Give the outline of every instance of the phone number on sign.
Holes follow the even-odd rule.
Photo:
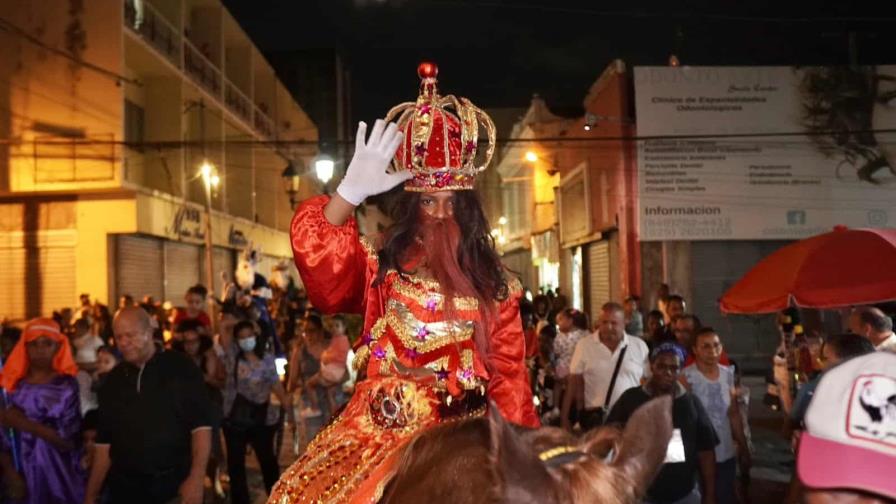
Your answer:
[[[655,238],[704,238],[727,237],[733,235],[730,218],[708,218],[698,219],[676,218],[644,220],[645,234]]]

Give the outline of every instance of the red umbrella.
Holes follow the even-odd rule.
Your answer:
[[[896,299],[896,229],[848,229],[839,225],[834,231],[803,240],[784,247],[762,260],[725,293],[720,302],[722,311],[728,313],[754,314],[775,312],[793,305],[810,308],[833,308],[882,302]]]

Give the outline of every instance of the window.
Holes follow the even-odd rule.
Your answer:
[[[140,151],[144,150],[142,144],[144,141],[145,128],[144,109],[138,105],[131,101],[126,99],[124,110],[124,138],[129,147],[135,150]]]

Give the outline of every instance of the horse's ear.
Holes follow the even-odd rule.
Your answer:
[[[672,398],[667,396],[654,399],[637,409],[629,420],[623,432],[620,450],[612,465],[626,472],[637,489],[646,489],[659,470],[665,458],[667,447],[672,435]]]
[[[499,494],[486,502],[495,502],[521,504],[540,504],[553,501],[546,495],[551,495],[553,490],[552,480],[545,468],[516,428],[505,419],[493,402],[490,402],[488,420],[490,439],[490,457],[495,477],[499,483],[499,487],[494,490]]]

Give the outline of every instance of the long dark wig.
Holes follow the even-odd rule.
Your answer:
[[[483,298],[499,301],[505,299],[508,294],[508,286],[505,274],[505,270],[495,249],[495,244],[478,195],[475,191],[454,191],[454,206],[453,215],[460,228],[462,236],[458,252],[458,263],[468,274],[469,279]],[[390,211],[393,224],[385,234],[385,242],[378,254],[380,267],[374,285],[381,284],[387,272],[393,269],[402,274],[411,274],[402,267],[402,259],[407,250],[415,243],[420,219],[420,205],[421,193],[402,191]]]
[[[458,263],[477,292],[480,303],[505,300],[509,293],[505,270],[495,249],[495,244],[478,195],[475,191],[454,191],[453,216],[460,229],[461,239],[457,252]],[[389,271],[394,270],[403,275],[412,274],[403,268],[403,260],[418,236],[420,217],[420,193],[401,191],[389,209],[389,214],[394,224],[386,231],[384,244],[378,254],[380,267],[374,285],[381,285]],[[487,343],[481,335],[479,339],[480,349],[487,349]]]

